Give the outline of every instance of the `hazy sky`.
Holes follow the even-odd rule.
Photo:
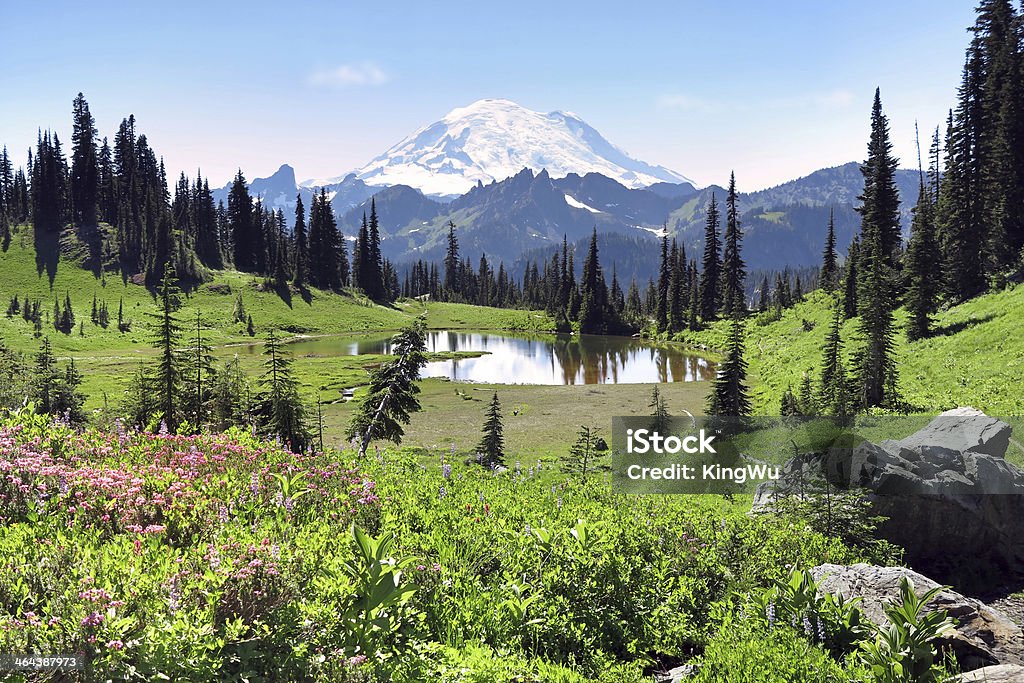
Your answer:
[[[477,99],[502,96],[539,111],[573,110],[632,156],[677,170],[701,184],[724,183],[733,168],[741,191],[757,189],[864,156],[873,88],[879,85],[898,155],[905,166],[916,166],[913,130],[917,118],[926,137],[952,105],[973,15],[972,2],[945,0],[779,1],[545,2],[275,2],[19,2],[0,0],[0,138],[21,165],[39,127],[53,128],[69,143],[71,102],[78,90],[85,93],[102,135],[112,136],[121,118],[132,113],[173,176],[201,168],[214,185],[224,184],[239,165],[250,179],[271,174],[282,162],[294,165],[299,179],[339,175],[362,165],[417,128]]]

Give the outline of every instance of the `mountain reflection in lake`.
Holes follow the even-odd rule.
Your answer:
[[[530,336],[484,332],[428,331],[427,350],[433,352],[486,352],[478,357],[434,361],[427,364],[422,373],[423,377],[445,377],[455,380],[494,383],[552,385],[687,382],[713,379],[716,368],[714,363],[700,356],[665,346],[652,346],[643,341],[625,337],[552,335]],[[371,337],[351,338],[324,338],[290,344],[289,348],[297,354],[352,355],[390,353],[390,338]]]

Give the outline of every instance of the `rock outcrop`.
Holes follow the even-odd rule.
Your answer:
[[[779,496],[800,494],[824,479],[837,488],[862,488],[878,514],[887,518],[878,531],[884,538],[906,549],[906,562],[940,580],[971,592],[991,590],[995,584],[1024,583],[1024,472],[1004,459],[1012,434],[1011,425],[969,408],[960,408],[940,414],[919,431],[901,440],[863,441],[852,447],[832,447],[825,452],[800,455],[786,463],[780,479],[758,487],[753,510],[765,510]]]
[[[1000,612],[980,601],[946,588],[924,607],[926,611],[945,610],[957,623],[955,634],[941,642],[941,646],[954,654],[962,670],[969,671],[998,664],[1024,665],[1024,635],[1020,627]],[[887,623],[883,608],[887,600],[898,600],[900,581],[904,576],[912,580],[916,593],[921,594],[940,585],[922,574],[909,569],[898,567],[882,567],[866,564],[848,566],[825,564],[811,570],[816,580],[820,580],[819,591],[825,593],[838,593],[847,598],[863,598],[858,606],[869,620],[878,625]]]

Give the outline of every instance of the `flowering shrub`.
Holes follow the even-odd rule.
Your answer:
[[[644,669],[702,648],[716,628],[714,605],[784,575],[784,566],[861,560],[855,551],[796,522],[773,526],[772,520],[745,516],[746,504],[713,497],[617,496],[602,478],[570,481],[545,462],[523,458],[507,471],[489,470],[450,455],[374,452],[358,463],[353,449],[296,455],[242,433],[190,436],[71,430],[27,414],[0,424],[0,635],[6,652],[84,652],[95,679],[352,681],[489,680],[641,681]]]

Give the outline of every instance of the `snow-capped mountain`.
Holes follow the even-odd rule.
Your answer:
[[[546,169],[551,177],[558,178],[573,174],[599,173],[630,188],[639,188],[662,182],[678,184],[692,182],[679,173],[635,159],[608,141],[578,116],[568,112],[539,113],[505,99],[483,99],[465,107],[454,109],[439,121],[420,129],[356,171],[356,176],[370,186],[409,185],[428,195],[452,197],[464,194],[475,186],[509,178],[526,168],[537,172]],[[333,184],[337,179],[304,182],[305,186]]]

